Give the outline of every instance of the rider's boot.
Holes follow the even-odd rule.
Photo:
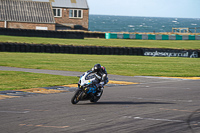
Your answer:
[[[97,97],[101,96],[102,90],[103,92],[103,87],[100,87],[98,90],[96,97],[97,95]]]

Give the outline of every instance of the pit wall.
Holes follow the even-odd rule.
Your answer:
[[[109,33],[105,33],[105,38],[108,39],[134,39],[149,40],[200,40],[200,35],[174,35],[176,34],[168,35],[160,35],[144,34],[125,34]]]

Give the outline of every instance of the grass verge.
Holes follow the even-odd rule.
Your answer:
[[[0,91],[7,90],[15,90],[33,88],[42,87],[46,87],[60,85],[64,85],[73,83],[77,83],[78,82],[78,78],[76,77],[71,77],[55,75],[41,74],[32,73],[24,72],[3,71],[0,71]]]
[[[8,36],[0,35],[0,42],[13,42],[24,43],[43,44],[52,44],[69,45],[94,46],[98,46],[117,47],[133,47],[152,48],[162,48],[181,49],[200,49],[200,40],[142,40],[122,39],[98,39],[94,38],[76,39],[64,39],[52,38],[32,37],[26,37],[12,36]]]
[[[157,76],[180,77],[196,77],[200,76],[200,58],[191,58],[169,57],[156,57],[134,56],[130,56],[108,55],[87,55],[65,54],[60,54],[38,53],[16,53],[0,52],[0,66],[6,66],[23,68],[44,69],[55,70],[78,71],[83,72],[89,70],[94,64],[99,63],[106,67],[109,74],[123,75],[128,76],[137,76],[135,75],[144,76]]]

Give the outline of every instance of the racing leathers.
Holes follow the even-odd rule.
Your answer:
[[[100,93],[103,89],[105,84],[109,83],[108,82],[107,72],[105,67],[101,66],[100,70],[97,72],[93,69],[95,68],[93,68],[90,70],[88,70],[92,73],[95,73],[95,75],[98,80],[97,84],[96,85],[97,88]],[[97,94],[97,96],[99,95],[101,94]]]

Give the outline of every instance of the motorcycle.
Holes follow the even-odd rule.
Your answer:
[[[103,90],[99,90],[104,87],[100,85],[99,84],[98,75],[95,75],[97,74],[90,72],[92,71],[88,71],[86,72],[81,76],[80,77],[78,84],[78,88],[75,92],[74,96],[71,98],[71,102],[72,104],[76,104],[80,101],[91,100],[89,101],[94,103],[98,101],[101,97],[103,93]]]

